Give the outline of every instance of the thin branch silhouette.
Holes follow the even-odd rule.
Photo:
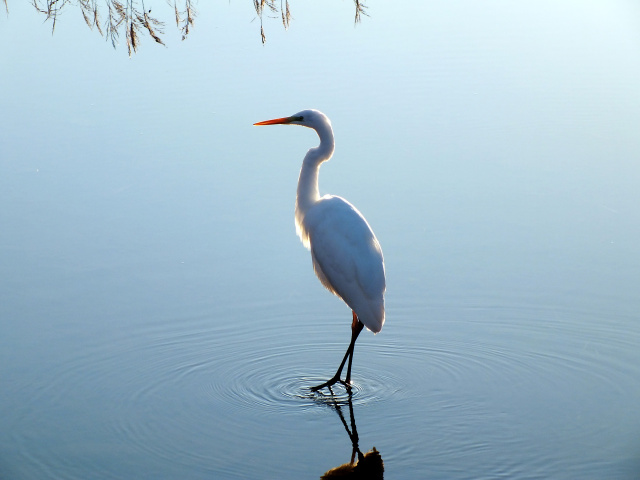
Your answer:
[[[124,36],[129,56],[137,52],[142,38],[147,35],[160,45],[165,45],[163,40],[165,23],[151,14],[153,8],[147,8],[142,0],[30,0],[34,8],[46,17],[44,20],[52,22],[52,34],[54,33],[61,14],[71,7],[79,8],[85,23],[91,29],[95,29],[116,48],[119,43],[120,36]],[[260,24],[261,43],[267,42],[264,24],[264,18],[279,18],[284,28],[288,30],[292,18],[289,0],[252,0]],[[176,25],[181,34],[182,40],[186,40],[193,26],[197,14],[194,0],[166,0],[173,7]],[[361,22],[362,16],[369,16],[363,0],[353,0],[355,8],[355,24]],[[8,0],[3,0],[7,14],[9,13]]]

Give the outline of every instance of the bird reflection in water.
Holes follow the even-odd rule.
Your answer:
[[[351,389],[347,390],[348,395],[346,404],[348,405],[351,429],[347,424],[341,408],[346,403],[342,402],[338,402],[330,387],[331,397],[326,399],[318,399],[334,408],[347,432],[352,444],[352,452],[350,462],[331,469],[320,477],[321,480],[340,479],[383,480],[384,464],[379,452],[375,447],[366,453],[362,453],[358,445],[359,441],[354,415]]]

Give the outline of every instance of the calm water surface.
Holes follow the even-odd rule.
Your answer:
[[[203,5],[192,38],[159,49],[147,42],[132,60],[120,49],[113,51],[70,10],[61,20],[54,37],[29,5],[10,2],[10,16],[0,20],[0,225],[0,479],[167,479],[314,478],[351,459],[352,442],[345,427],[357,429],[361,451],[378,448],[388,479],[637,479],[640,474],[640,215],[640,135],[640,9],[633,2],[588,5],[453,2],[443,6],[369,2],[371,17],[353,29],[350,3],[314,7],[294,3],[294,23],[283,33],[276,19],[267,24],[268,44],[262,48],[250,1]],[[337,388],[335,397],[307,390],[332,375],[349,340],[350,311],[315,280],[309,256],[294,234],[292,205],[302,155],[317,141],[310,130],[284,127],[252,128],[255,121],[291,114],[304,108],[320,108],[332,118],[337,140],[336,156],[321,169],[320,192],[344,195],[364,212],[383,246],[387,267],[387,322],[381,334],[362,333],[355,352],[353,398]]]

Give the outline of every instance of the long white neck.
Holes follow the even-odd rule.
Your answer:
[[[318,184],[318,178],[320,165],[324,162],[330,159],[334,151],[335,145],[333,134],[330,124],[316,128],[320,141],[319,146],[311,149],[307,152],[304,158],[298,182],[295,212],[296,225],[296,229],[304,244],[308,247],[308,236],[304,228],[304,217],[309,209],[320,200]]]

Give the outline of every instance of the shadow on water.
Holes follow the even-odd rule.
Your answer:
[[[332,479],[354,479],[383,480],[384,464],[380,454],[375,447],[366,453],[362,453],[359,447],[359,441],[354,414],[351,388],[347,389],[347,393],[346,397],[336,397],[330,387],[331,396],[316,396],[316,402],[328,405],[334,409],[338,415],[351,441],[352,449],[350,462],[338,466],[329,470],[320,477],[321,480]],[[350,429],[341,408],[346,405],[349,411]]]

